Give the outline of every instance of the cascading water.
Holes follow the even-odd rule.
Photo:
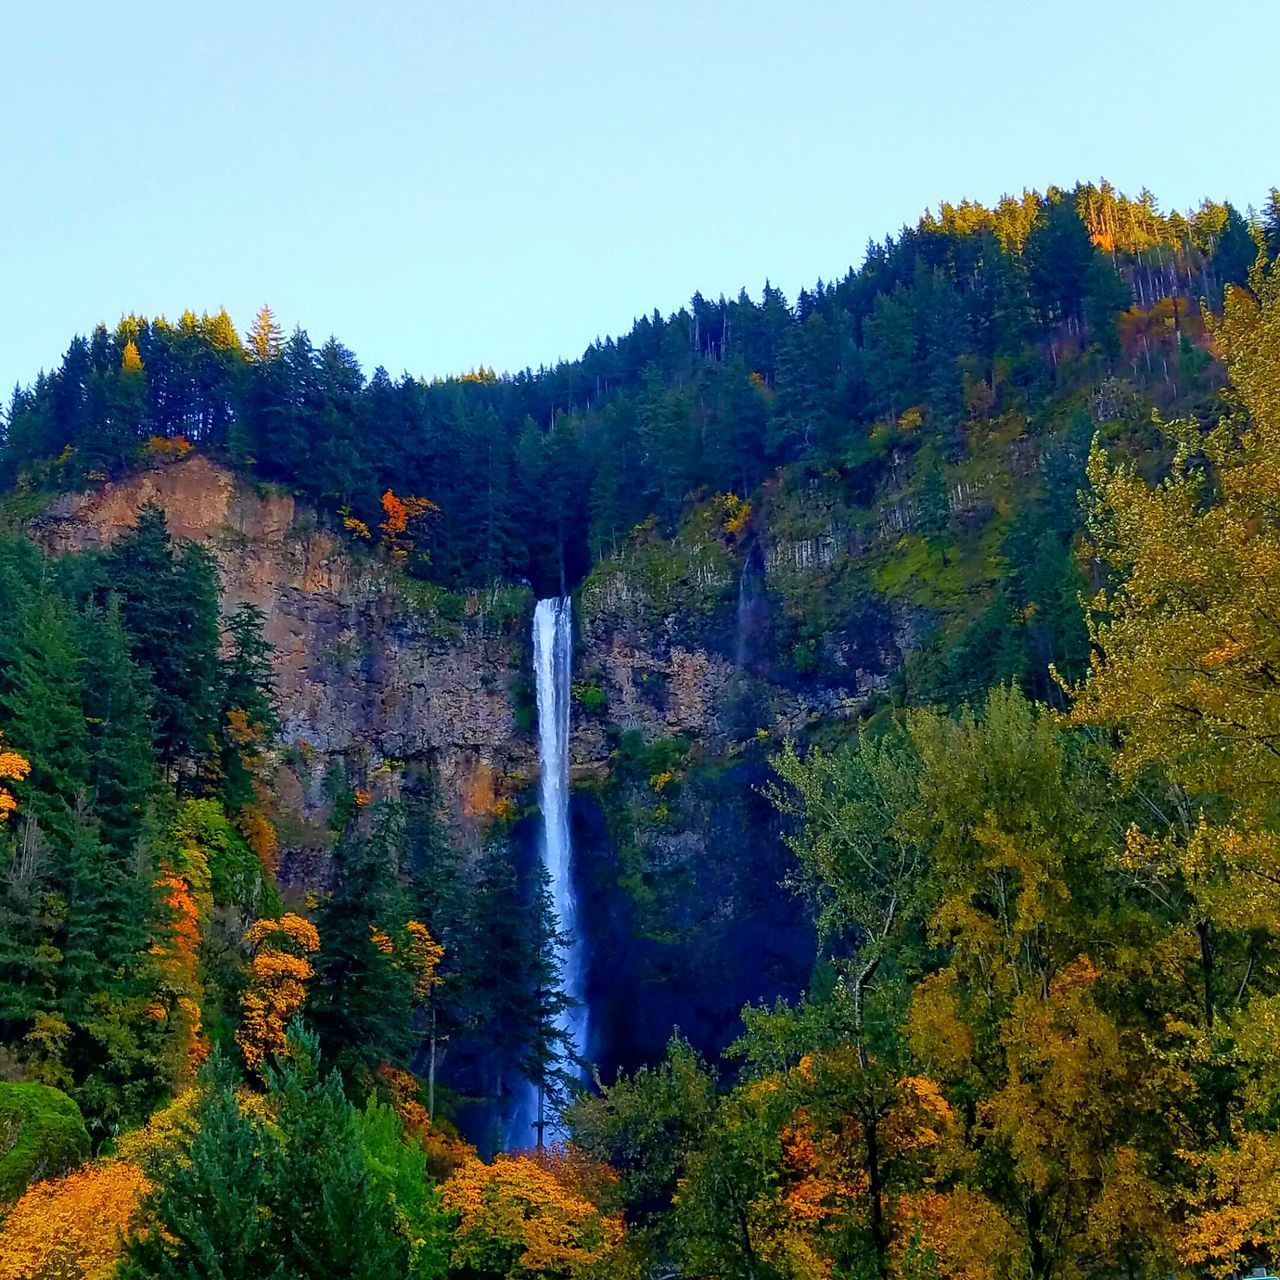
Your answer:
[[[561,954],[563,988],[575,1004],[560,1016],[558,1023],[578,1056],[586,1050],[587,1012],[583,996],[583,962],[581,942],[577,927],[569,815],[569,754],[572,629],[571,599],[567,597],[540,599],[535,608],[532,635],[541,767],[540,794],[542,821],[541,857],[549,875],[560,930],[566,938]],[[508,1146],[522,1148],[541,1136],[544,1117],[537,1087],[529,1085],[516,1110],[508,1133]]]

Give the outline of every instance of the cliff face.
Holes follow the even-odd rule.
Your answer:
[[[365,785],[383,763],[431,768],[439,780],[444,800],[461,830],[484,815],[499,795],[523,784],[537,766],[531,739],[516,728],[512,694],[522,658],[511,636],[495,629],[478,601],[469,602],[470,612],[449,625],[405,592],[394,576],[372,558],[352,553],[289,496],[261,492],[201,456],[142,472],[89,493],[61,496],[40,517],[32,532],[50,550],[67,551],[106,546],[135,523],[139,509],[151,502],[163,509],[173,534],[206,547],[217,559],[227,609],[247,600],[262,608],[271,641],[287,751],[278,776],[286,866],[324,842],[319,821],[327,804],[325,778],[338,768],[349,785]]]
[[[622,559],[602,567],[579,592],[571,759],[575,790],[573,816],[592,1008],[602,1065],[631,1065],[659,1054],[674,1022],[708,1050],[734,1037],[741,1003],[794,990],[805,975],[812,944],[797,903],[777,887],[786,869],[772,814],[759,792],[778,735],[856,704],[857,689],[776,680],[755,657],[768,624],[765,579],[696,579],[665,609]],[[284,728],[275,789],[283,878],[300,890],[326,884],[332,839],[327,819],[334,798],[359,786],[377,793],[427,775],[435,782],[456,842],[474,849],[495,812],[515,812],[532,799],[537,768],[528,631],[533,602],[529,592],[445,597],[388,569],[375,555],[329,531],[313,511],[285,495],[259,489],[201,456],[191,456],[55,502],[32,524],[32,535],[53,552],[107,547],[150,502],[162,508],[173,534],[207,548],[217,560],[227,610],[247,600],[264,610]],[[518,843],[533,838],[529,823],[514,832]]]
[[[461,826],[485,816],[497,799],[527,786],[537,769],[535,737],[516,715],[528,666],[527,617],[498,619],[483,596],[467,597],[460,617],[448,617],[371,555],[363,555],[322,526],[314,512],[287,495],[261,490],[197,454],[83,493],[60,495],[34,524],[32,533],[48,550],[62,552],[104,547],[133,525],[145,504],[160,506],[175,537],[194,541],[215,555],[228,610],[247,600],[265,611],[288,753],[279,778],[282,799],[306,825],[322,816],[325,775],[338,763],[360,785],[384,764],[428,766],[436,773],[447,807]],[[597,679],[607,700],[607,720],[577,714],[572,746],[575,777],[600,777],[608,766],[610,729],[638,729],[648,738],[725,738],[724,709],[734,687],[735,666],[727,657],[674,640],[668,628],[647,629],[634,613],[595,599],[582,616],[575,667]]]

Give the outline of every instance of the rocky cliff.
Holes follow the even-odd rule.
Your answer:
[[[363,786],[406,769],[430,769],[460,833],[483,821],[502,799],[520,794],[537,771],[536,750],[529,711],[527,632],[531,596],[443,598],[396,573],[369,551],[335,531],[290,495],[255,486],[201,455],[193,455],[84,492],[59,496],[34,523],[32,533],[51,551],[80,551],[105,546],[134,523],[144,504],[160,506],[174,535],[201,544],[216,557],[228,610],[247,600],[262,608],[274,658],[286,746],[278,776],[286,866],[321,843],[328,778],[339,768],[346,784]],[[574,771],[579,780],[604,778],[617,733],[638,729],[647,739],[688,738],[728,747],[735,731],[725,714],[739,688],[732,656],[681,639],[670,618],[652,623],[619,563],[582,594],[575,668],[602,694],[597,715],[578,706],[573,739]],[[775,708],[779,716],[793,721],[814,713],[813,699],[791,695]]]
[[[460,830],[481,819],[502,795],[522,786],[536,767],[532,742],[515,724],[512,693],[522,661],[519,647],[476,598],[468,601],[461,617],[449,621],[376,559],[344,543],[290,496],[256,489],[203,457],[193,456],[85,493],[61,496],[41,515],[32,532],[51,551],[82,550],[104,546],[133,524],[145,503],[162,508],[173,534],[206,547],[217,559],[227,609],[247,600],[264,610],[266,636],[272,644],[286,748],[277,774],[286,872],[324,847],[323,815],[335,769],[347,784],[365,786],[405,768],[431,768]]]
[[[770,811],[759,795],[768,752],[782,731],[854,705],[857,689],[770,681],[751,657],[767,584],[694,574],[664,609],[626,557],[602,566],[578,594],[573,737],[574,825],[589,955],[588,988],[608,1063],[634,1063],[658,1053],[674,1021],[711,1049],[731,1038],[740,1003],[793,988],[805,973],[812,946],[796,904],[777,888],[785,869]],[[59,496],[32,524],[32,534],[51,551],[82,551],[109,545],[150,502],[163,510],[174,535],[206,547],[217,560],[227,610],[247,600],[262,608],[273,655],[284,732],[275,781],[283,877],[300,890],[325,884],[331,838],[327,817],[335,798],[356,788],[383,792],[424,774],[434,780],[456,841],[474,849],[495,814],[515,815],[533,801],[537,761],[528,635],[533,595],[519,590],[452,596],[408,579],[289,495],[256,486],[200,455],[152,467],[86,492]]]

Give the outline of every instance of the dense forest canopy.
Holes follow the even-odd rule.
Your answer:
[[[861,268],[799,296],[693,302],[552,370],[423,382],[362,371],[339,342],[282,336],[266,308],[244,339],[224,314],[101,327],[13,399],[4,422],[0,596],[0,1280],[214,1277],[697,1277],[709,1280],[1083,1280],[1226,1276],[1279,1259],[1280,822],[1275,803],[1280,604],[1280,193],[1256,216],[1211,201],[1184,217],[1101,185],[943,208],[869,251]],[[105,549],[51,555],[27,534],[52,496],[176,462],[195,449],[312,501],[353,554],[429,586],[434,600],[507,582],[598,600],[614,574],[635,574],[640,622],[730,649],[742,697],[723,756],[613,723],[600,689],[580,688],[576,708],[610,744],[608,776],[579,784],[601,806],[637,923],[664,936],[673,916],[636,832],[681,822],[697,804],[778,838],[818,947],[798,996],[743,1007],[735,1043],[716,1059],[674,1027],[665,1058],[586,1074],[567,1058],[557,928],[545,881],[518,857],[514,805],[464,849],[444,821],[435,778],[408,775],[380,791],[340,768],[325,778],[331,876],[303,893],[279,879],[281,708],[260,609],[227,606],[214,556],[175,537],[152,505]],[[459,1121],[494,1114],[526,1079],[562,1114],[563,1145],[495,1156],[492,1129],[462,1137]],[[840,688],[857,706],[778,733],[763,689]],[[746,837],[706,859],[748,877],[764,864]],[[667,899],[707,889],[676,878]]]
[[[385,490],[427,496],[435,505],[409,569],[450,587],[526,578],[543,591],[576,582],[650,514],[670,526],[697,492],[748,495],[779,467],[839,472],[856,497],[881,485],[895,451],[872,424],[920,420],[942,460],[964,452],[964,422],[1016,411],[1035,417],[1107,367],[1158,373],[1174,387],[1194,376],[1201,297],[1217,310],[1225,285],[1244,283],[1262,240],[1273,253],[1280,238],[1280,206],[1274,193],[1260,218],[1211,200],[1189,215],[1160,213],[1150,193],[1128,199],[1104,183],[1005,198],[994,208],[951,204],[868,249],[863,264],[839,281],[802,290],[793,304],[767,283],[760,299],[694,299],[672,316],[643,316],[626,336],[597,342],[577,361],[500,377],[486,369],[431,383],[377,368],[367,380],[355,355],[332,336],[317,348],[301,329],[285,337],[266,308],[243,337],[224,312],[166,320],[131,316],[73,341],[58,367],[12,396],[1,457],[7,474],[71,485],[120,474],[160,441],[183,440],[374,527]]]

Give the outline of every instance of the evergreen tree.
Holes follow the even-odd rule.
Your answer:
[[[315,962],[316,984],[310,1002],[311,1017],[327,1059],[337,1066],[356,1092],[368,1091],[374,1070],[383,1062],[402,1060],[413,1042],[412,1014],[413,982],[411,973],[397,961],[394,942],[407,916],[402,890],[396,879],[403,837],[402,815],[392,806],[383,804],[373,813],[372,830],[367,836],[349,829],[339,844],[336,888],[322,903],[315,918],[322,945]]]
[[[380,1280],[406,1274],[415,1243],[398,1227],[394,1197],[388,1194],[386,1172],[371,1166],[357,1115],[344,1095],[339,1074],[320,1075],[315,1039],[298,1030],[290,1041],[290,1055],[271,1072],[263,1108],[269,1124],[239,1103],[226,1065],[215,1062],[210,1086],[196,1118],[185,1161],[174,1162],[144,1205],[148,1228],[127,1245],[120,1280],[331,1280],[335,1275],[357,1280]],[[434,1225],[420,1202],[424,1211],[416,1225]]]
[[[284,1274],[320,1280],[339,1275],[356,1280],[380,1280],[404,1274],[408,1243],[397,1233],[393,1205],[371,1171],[353,1107],[344,1094],[342,1078],[336,1070],[321,1076],[316,1039],[302,1034],[291,1042],[292,1054],[271,1076],[268,1095],[277,1123],[287,1139],[266,1186]]]
[[[221,712],[219,717],[222,789],[229,806],[240,809],[256,800],[254,785],[265,747],[279,735],[280,727],[274,676],[271,664],[272,647],[264,636],[265,613],[257,606],[244,601],[225,622],[230,651],[221,664]]]
[[[186,1160],[179,1162],[146,1200],[150,1227],[128,1243],[120,1272],[120,1280],[280,1280],[285,1275],[282,1243],[271,1211],[273,1186],[283,1157],[280,1136],[239,1104],[227,1066],[215,1062],[211,1086],[197,1114]]]
[[[96,814],[104,838],[121,857],[128,857],[141,834],[146,803],[157,782],[148,680],[130,657],[130,638],[124,626],[118,597],[110,596],[105,607],[90,605],[80,617],[80,631],[84,657],[84,705],[89,755],[89,778]]]
[[[532,995],[527,1008],[527,1025],[520,1066],[524,1075],[539,1092],[546,1106],[558,1108],[566,1099],[569,1086],[578,1078],[577,1064],[571,1059],[575,1048],[565,1027],[565,1015],[576,1003],[564,990],[562,952],[566,936],[560,931],[551,890],[550,873],[540,860],[536,867],[532,901],[521,919],[523,960],[521,971]]]
[[[38,822],[46,837],[61,843],[68,839],[74,823],[73,815],[90,782],[90,753],[84,714],[84,657],[80,648],[74,614],[55,596],[40,594],[12,620],[11,660],[0,687],[0,711],[4,712],[7,739],[31,763],[31,773],[19,790],[26,814]]]
[[[219,671],[218,583],[215,565],[209,553],[191,543],[176,549],[169,533],[163,512],[153,505],[143,508],[135,527],[116,541],[103,560],[102,598],[118,595],[121,620],[130,634],[133,659],[150,674],[156,749],[165,770],[182,778],[196,777],[200,764],[214,751],[218,726],[218,689],[210,674]]]

